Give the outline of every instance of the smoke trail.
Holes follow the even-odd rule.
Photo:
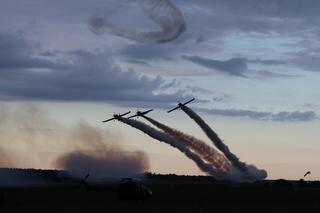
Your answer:
[[[192,110],[186,106],[182,107],[182,109],[186,114],[196,122],[210,139],[220,151],[222,151],[225,155],[232,163],[235,167],[239,169],[239,170],[250,177],[247,178],[256,179],[263,179],[267,177],[267,173],[265,170],[261,170],[257,169],[254,165],[248,165],[245,163],[240,161],[238,157],[232,153],[229,149],[218,136],[209,126],[205,121]]]
[[[193,160],[196,164],[201,170],[202,171],[215,177],[218,179],[226,179],[227,177],[216,169],[211,165],[206,163],[196,154],[191,151],[185,146],[183,144],[181,141],[174,138],[168,134],[157,130],[141,122],[134,120],[120,117],[119,120],[124,123],[143,132],[156,140],[164,142],[179,150],[186,155],[189,159]]]
[[[112,10],[107,10],[100,14],[94,16],[89,19],[88,22],[89,29],[94,33],[100,35],[108,32],[114,35],[140,42],[155,43],[161,43],[171,41],[179,37],[179,36],[185,29],[185,23],[182,15],[179,9],[168,0],[137,0],[133,2],[127,2],[119,5]],[[128,27],[120,27],[114,22],[110,21],[112,17],[121,12],[121,8],[130,6],[134,3],[139,6],[160,29],[161,30],[155,31],[147,31],[132,29]],[[126,18],[130,19],[129,17]]]
[[[224,155],[220,153],[212,147],[208,145],[204,142],[192,136],[165,125],[149,117],[142,115],[142,117],[149,121],[151,123],[159,128],[164,131],[178,139],[182,142],[188,147],[194,151],[207,161],[213,164],[215,168],[216,168],[222,172],[227,173],[230,171],[231,164],[230,163],[225,157]]]

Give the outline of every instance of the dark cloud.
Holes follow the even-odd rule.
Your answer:
[[[166,82],[163,78],[159,77],[152,78],[140,75],[131,70],[126,71],[119,68],[108,55],[104,53],[83,51],[72,51],[61,54],[54,52],[48,52],[37,57],[37,49],[31,45],[24,37],[17,33],[5,34],[0,34],[0,45],[7,48],[0,48],[0,55],[3,56],[0,60],[0,72],[2,76],[0,80],[0,97],[3,99],[23,99],[46,100],[105,101],[123,101],[162,102],[168,103],[173,102],[184,96],[178,93],[168,94],[153,94]],[[55,60],[55,58],[61,57],[65,59]]]
[[[297,52],[292,54],[293,57],[290,60],[291,64],[294,66],[302,68],[305,70],[317,72],[320,72],[320,52],[316,51],[317,52],[312,51],[312,49],[307,49],[309,50],[301,51]]]
[[[182,36],[175,40],[169,43],[161,44],[136,43],[127,45],[119,52],[117,56],[121,57],[126,62],[149,66],[159,62],[167,61],[171,62],[176,61],[180,59],[180,55],[199,50],[217,51],[220,48],[214,47],[205,42],[208,40],[202,35],[194,35],[190,33],[186,32]]]
[[[320,3],[316,0],[309,0],[305,1],[295,0],[262,0],[258,2],[254,0],[245,0],[241,1],[233,0],[205,0],[196,2],[188,0],[182,3],[188,10],[186,17],[188,23],[192,22],[192,25],[198,25],[198,27],[207,27],[207,32],[211,32],[213,36],[217,35],[220,36],[229,31],[240,31],[245,33],[256,32],[263,33],[280,32],[288,35],[293,32],[298,33],[296,32],[304,33],[303,30],[313,28],[319,28],[313,24],[315,24],[319,18]],[[191,15],[189,20],[187,15]]]
[[[184,59],[200,65],[216,71],[228,74],[228,75],[245,77],[245,73],[248,69],[247,64],[247,60],[244,58],[233,58],[228,60],[222,61],[224,60],[219,60],[209,59],[197,56],[182,56]]]
[[[245,0],[241,1],[233,0],[205,0],[201,1],[181,0],[173,2],[182,13],[186,21],[188,30],[177,39],[169,44],[161,45],[140,45],[136,43],[128,42],[121,40],[117,40],[108,46],[117,47],[119,52],[117,56],[122,56],[129,62],[147,66],[150,65],[152,60],[172,60],[182,54],[188,54],[201,56],[200,52],[206,52],[209,46],[216,51],[223,48],[225,43],[224,39],[234,35],[240,31],[247,41],[251,35],[249,34],[257,32],[260,34],[253,34],[254,38],[263,38],[266,34],[269,41],[273,35],[278,38],[282,36],[289,39],[294,37],[307,40],[310,39],[310,35],[314,35],[318,37],[320,30],[318,24],[319,18],[320,4],[315,0],[309,0],[301,2],[300,0],[262,0],[258,3],[253,0]],[[71,38],[75,38],[72,43],[77,41],[79,46],[87,42],[78,42],[84,39],[99,41],[96,37],[90,37],[89,29],[86,35],[83,30],[85,26],[85,20],[97,11],[112,7],[113,2],[119,4],[118,1],[102,0],[95,0],[91,2],[80,0],[75,4],[71,1],[63,2],[63,7],[66,10],[61,10],[62,0],[57,2],[34,2],[29,4],[18,2],[23,5],[23,10],[18,10],[15,1],[9,1],[1,2],[2,14],[0,17],[4,25],[8,27],[18,22],[30,22],[37,20],[38,26],[43,28],[48,33],[54,34],[51,28],[44,28],[44,26],[54,24],[63,35],[68,34]],[[279,61],[273,59],[269,60],[257,59],[250,62],[265,65],[285,65],[286,62]],[[145,23],[144,16],[134,16],[134,22],[141,23]],[[119,16],[119,23],[127,22],[128,17],[123,17]],[[239,73],[231,71],[234,74],[244,74],[239,71]],[[38,63],[44,63],[41,59]],[[280,46],[279,52],[283,51]],[[41,39],[47,39],[37,36]]]
[[[128,46],[122,50],[121,55],[129,59],[133,60],[137,60],[141,62],[141,60],[172,60],[172,55],[174,51],[174,46],[167,44],[158,45],[152,44],[133,44]]]
[[[244,0],[240,2],[236,0],[215,0],[211,1],[207,0],[206,3],[211,5],[218,10],[231,10],[237,14],[263,16],[272,16],[282,18],[286,17],[286,18],[290,17],[294,18],[295,17],[310,17],[319,15],[318,10],[319,12],[320,5],[319,1],[315,0],[308,0],[304,1],[296,0],[262,0],[258,2],[254,0]]]
[[[286,70],[296,67],[302,68],[301,71],[319,71],[319,54],[314,54],[310,52],[312,46],[304,52],[298,52],[290,60],[290,54],[297,50],[292,46],[288,49],[284,43],[300,40],[300,47],[310,46],[310,40],[317,41],[320,33],[320,27],[317,25],[320,20],[320,3],[315,0],[299,1],[301,0],[262,0],[258,2],[251,0],[238,1],[236,0],[212,0],[194,1],[188,0],[184,1],[178,0],[176,3],[183,13],[188,26],[188,30],[184,37],[175,42],[175,45],[170,44],[167,46],[150,46],[130,45],[122,52],[123,56],[132,59],[139,59],[139,61],[174,60],[176,55],[188,54],[188,60],[211,69],[225,73],[232,76],[248,76],[248,65],[255,64],[261,66],[273,66],[282,65]],[[200,53],[207,52],[203,46],[216,46],[215,52],[223,48],[230,38],[234,39],[233,35],[239,35],[247,41],[250,40],[256,42],[255,38],[270,41],[275,37],[275,42],[273,46],[266,42],[265,50],[258,50],[259,55],[266,53],[268,48],[275,56],[270,59],[233,58],[224,60],[219,60],[206,58]],[[261,78],[273,78],[296,77],[293,75],[279,74],[268,70],[260,72]],[[195,45],[189,45],[190,40],[188,40],[190,35],[196,39]],[[288,60],[277,59],[280,54],[282,59],[284,55],[289,55]],[[197,49],[198,40],[200,44],[204,43],[201,50]],[[237,36],[236,44],[241,42]],[[315,41],[313,47],[317,45]],[[254,48],[254,45],[248,48]]]
[[[147,66],[151,67],[151,65],[147,62],[142,60],[128,59],[130,60],[126,60],[126,62],[134,64],[138,64]]]
[[[248,60],[249,63],[255,63],[265,65],[283,65],[287,64],[287,62],[283,60],[266,59],[265,60],[261,59],[260,59],[256,59],[252,60]]]
[[[205,112],[214,115],[218,115],[234,117],[248,117],[255,120],[260,120],[285,121],[312,121],[318,119],[318,117],[314,111],[292,111],[294,112],[282,111],[277,113],[269,112],[261,112],[248,110],[228,109],[208,109],[202,108],[197,110]]]
[[[205,58],[198,56],[182,56],[184,59],[213,70],[219,72],[233,76],[236,76],[249,78],[253,77],[254,78],[264,79],[269,78],[282,78],[303,77],[300,75],[295,75],[279,73],[270,71],[262,70],[257,71],[249,69],[249,63],[256,63],[262,65],[282,65],[288,63],[281,60],[275,60],[269,59],[271,60],[256,59],[252,60],[244,57],[238,58],[233,58],[226,60],[218,60]]]
[[[302,75],[297,75],[285,74],[273,72],[264,70],[259,70],[261,71],[257,71],[254,73],[254,77],[258,79],[262,79],[277,78],[292,78],[305,77]]]
[[[54,63],[48,60],[33,56],[38,48],[38,46],[36,43],[28,42],[25,38],[23,32],[12,32],[8,33],[0,32],[0,70],[1,74],[9,74],[10,70],[26,69],[39,68],[59,68],[61,65],[57,63]]]

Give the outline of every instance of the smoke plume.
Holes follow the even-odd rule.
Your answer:
[[[97,178],[110,177],[123,177],[132,176],[146,171],[149,167],[148,157],[145,153],[137,151],[138,152],[126,152],[119,146],[112,145],[114,142],[110,141],[110,137],[105,137],[100,129],[92,127],[86,123],[82,122],[73,130],[72,137],[74,142],[76,142],[76,148],[72,151],[61,155],[55,162],[56,168],[68,170],[75,174],[80,176],[86,173],[94,174],[92,175]]]
[[[106,32],[118,36],[132,40],[140,42],[153,43],[161,43],[171,41],[179,37],[179,36],[185,29],[185,23],[182,15],[179,9],[173,4],[168,0],[137,0],[133,1],[128,1],[119,3],[120,1],[115,2],[115,4],[119,4],[110,9],[107,9],[103,12],[92,17],[88,21],[88,25],[90,30],[94,33],[98,35],[104,34]],[[112,21],[113,16],[120,14],[122,19],[133,19],[129,17],[123,17],[121,11],[125,8],[131,7],[134,10],[134,6],[138,7],[148,16],[150,20],[154,22],[160,29],[155,31],[149,30],[137,30],[128,26],[120,27],[119,24],[116,24],[116,21]]]
[[[13,168],[62,169],[70,170],[75,174],[83,175],[90,172],[92,177],[126,177],[135,174],[144,172],[149,169],[149,164],[148,157],[144,152],[130,151],[121,146],[121,135],[99,128],[93,126],[83,121],[79,121],[76,125],[67,127],[49,117],[45,111],[33,104],[0,104],[0,167]],[[1,179],[2,182],[6,181]]]
[[[221,172],[228,173],[230,170],[231,165],[229,161],[225,157],[224,155],[220,153],[212,147],[208,145],[204,142],[190,135],[184,133],[180,131],[165,125],[149,117],[143,115],[142,117],[149,121],[151,123],[167,133],[178,139],[186,145],[184,146],[186,146],[191,149],[198,154],[205,160],[210,163]]]
[[[264,179],[267,177],[267,173],[265,170],[261,170],[257,169],[254,165],[248,165],[245,163],[240,161],[238,157],[232,153],[229,149],[218,136],[209,126],[205,121],[192,110],[186,106],[185,106],[181,108],[185,113],[197,123],[209,138],[220,151],[224,153],[227,158],[231,161],[231,163],[245,175],[248,176],[247,178],[255,180]]]
[[[8,155],[8,151],[3,149],[3,148],[0,147],[0,168],[9,168],[14,166],[14,161],[11,156]]]
[[[206,163],[196,154],[191,151],[179,140],[174,138],[168,134],[160,131],[151,127],[150,126],[138,121],[121,117],[119,120],[124,123],[143,132],[153,138],[161,142],[164,142],[175,148],[176,148],[183,153],[190,159],[194,161],[200,170],[217,178],[218,179],[227,179],[226,175],[220,172],[211,165]]]

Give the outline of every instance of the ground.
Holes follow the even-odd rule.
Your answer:
[[[153,194],[150,200],[142,202],[130,201],[132,202],[123,202],[118,200],[116,192],[117,184],[109,184],[97,187],[89,191],[85,190],[80,184],[60,184],[52,186],[43,187],[7,188],[0,188],[0,195],[5,196],[0,206],[0,212],[75,212],[172,212],[241,212],[245,211],[256,212],[308,212],[319,212],[320,208],[320,189],[312,187],[302,188],[304,187],[283,187],[259,186],[247,184],[245,185],[216,184],[204,183],[203,184],[169,182],[161,183],[146,183],[147,187],[152,190]]]

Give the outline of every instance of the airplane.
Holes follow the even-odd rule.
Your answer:
[[[144,201],[148,199],[152,196],[152,191],[144,185],[139,181],[131,178],[126,178],[121,180],[119,185],[118,186],[117,191],[118,199],[121,201],[131,201],[129,200],[138,201]]]
[[[137,111],[137,113],[136,114],[129,117],[127,118],[132,118],[142,116],[154,110],[152,109],[149,110],[141,112],[143,111]]]
[[[121,117],[122,117],[132,112],[130,111],[127,112],[122,114],[115,114],[112,116],[114,117],[107,120],[101,121],[103,122],[107,122],[118,119]]]
[[[166,112],[169,113],[177,109],[182,108],[189,103],[195,100],[195,98],[192,98],[192,99],[184,103],[179,103],[178,106]]]
[[[122,201],[142,201],[142,202],[148,199],[152,196],[152,191],[144,185],[139,181],[135,179],[129,178],[125,178],[121,180],[116,188],[112,185],[107,183],[99,183],[101,184],[95,183],[88,183],[87,180],[91,174],[87,174],[84,178],[81,179],[81,183],[86,191],[113,191],[116,189],[116,193],[119,200]]]

